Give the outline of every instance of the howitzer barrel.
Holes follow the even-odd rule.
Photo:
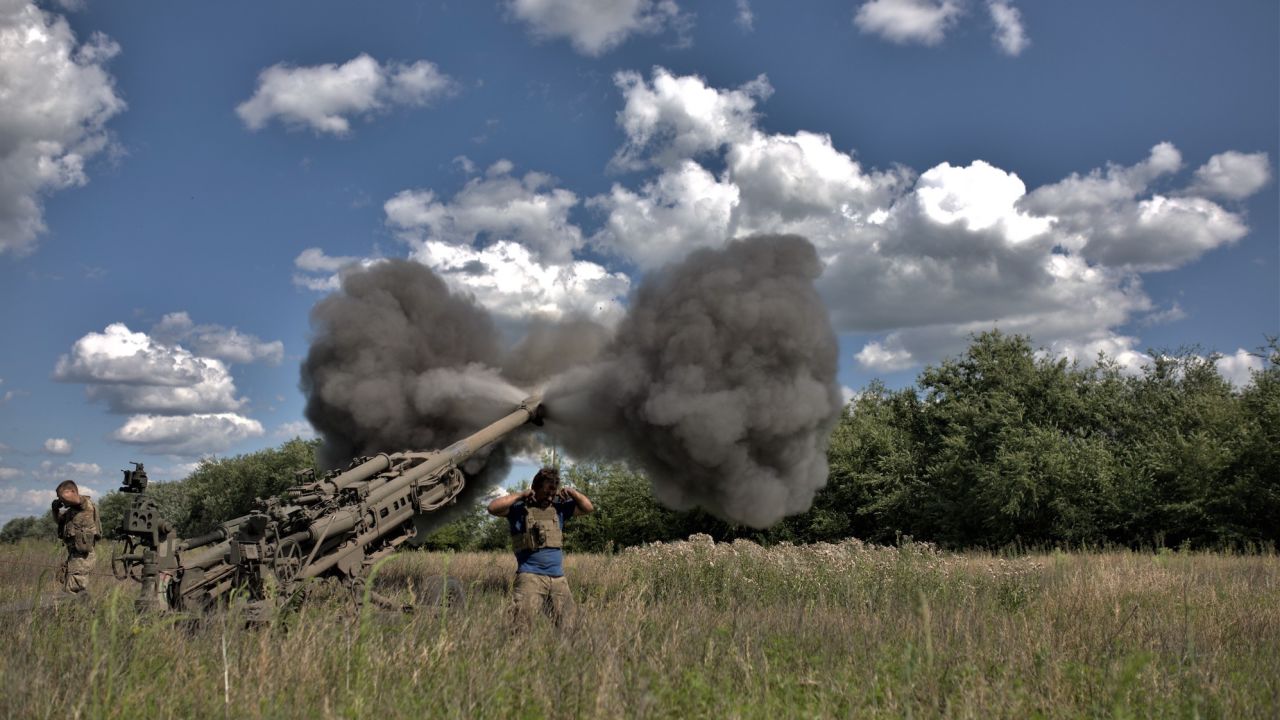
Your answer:
[[[222,524],[209,532],[191,539],[184,540],[179,546],[178,550],[191,550],[230,538],[239,526],[244,523],[246,517],[242,516]]]
[[[451,467],[460,465],[480,451],[527,423],[542,418],[541,397],[534,396],[523,401],[519,409],[490,425],[440,451],[431,454],[421,463],[371,492],[365,499],[365,507],[374,509],[374,515],[379,516],[382,504],[404,492],[414,483]],[[312,524],[311,529],[312,540],[317,543],[354,529],[359,523],[362,513],[357,507],[342,510]],[[410,519],[414,512],[412,508],[405,506],[378,518],[378,527],[366,531],[355,539],[355,545],[359,546],[376,539],[382,528],[396,527]],[[301,574],[305,577],[315,577],[337,564],[341,556],[336,553],[314,560]]]
[[[209,545],[182,555],[182,566],[189,568],[208,568],[222,561],[230,549],[230,541],[225,540],[214,545]]]
[[[333,487],[336,492],[358,481],[369,479],[390,468],[392,464],[391,458],[384,453],[378,455],[328,481]]]
[[[450,465],[460,465],[476,453],[528,422],[535,421],[539,423],[543,414],[540,397],[534,395],[522,402],[520,408],[494,423],[436,453],[431,459],[406,472],[405,477],[411,482],[431,475]]]

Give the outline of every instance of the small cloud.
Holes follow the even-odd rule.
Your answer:
[[[101,467],[95,463],[77,463],[73,462],[60,466],[69,474],[81,476],[100,476],[102,473]]]
[[[1243,388],[1252,383],[1254,373],[1263,370],[1263,358],[1242,348],[1231,355],[1224,355],[1216,360],[1215,365],[1220,375],[1236,388]]]
[[[258,421],[232,413],[213,413],[178,416],[142,415],[131,416],[125,424],[113,433],[113,439],[123,443],[140,446],[150,452],[189,457],[224,451],[236,443],[249,438],[262,436],[264,432],[262,425]]]
[[[17,468],[9,467],[0,467],[0,480],[11,480],[23,475],[23,471]]]
[[[5,405],[20,394],[24,394],[19,391],[11,390],[6,390],[0,394],[0,407]],[[0,380],[0,385],[3,385],[4,381],[1,377]]]
[[[737,13],[735,19],[736,24],[746,32],[751,32],[754,28],[754,15],[750,6],[749,0],[736,0]]]
[[[62,438],[50,438],[45,440],[43,446],[45,451],[51,454],[60,455],[68,455],[72,453],[72,445],[69,440]]]
[[[273,434],[275,437],[292,439],[293,438],[311,439],[317,436],[315,431],[309,422],[304,420],[290,422],[284,423],[277,428]]]
[[[1141,322],[1145,326],[1150,326],[1167,324],[1175,322],[1186,318],[1188,316],[1176,301],[1173,305],[1166,309],[1153,312],[1143,317]]]
[[[910,352],[901,348],[887,347],[876,340],[867,344],[855,355],[856,359],[864,368],[889,372],[906,369],[917,363]]]
[[[352,116],[368,116],[395,106],[423,106],[453,91],[456,83],[432,63],[424,60],[409,64],[391,62],[384,65],[365,53],[341,65],[331,64],[297,67],[281,64],[271,66],[260,73],[255,94],[235,109],[248,129],[258,131],[277,118],[288,128],[310,127],[316,134],[348,135]]]
[[[294,273],[292,280],[295,286],[318,292],[329,292],[337,290],[341,284],[341,272],[346,268],[352,266],[368,267],[382,261],[380,258],[362,258],[350,256],[329,256],[319,248],[307,248],[295,258],[294,265],[300,272]]]
[[[998,48],[1008,56],[1018,56],[1030,43],[1022,23],[1021,14],[1008,0],[989,0],[987,7],[991,18],[996,28],[994,38]]]
[[[48,480],[72,479],[78,481],[85,478],[95,478],[102,475],[102,467],[95,463],[56,463],[45,459],[39,464],[37,469],[32,472],[33,477]]]
[[[1248,154],[1235,151],[1227,151],[1213,156],[1202,166],[1195,171],[1194,182],[1187,190],[1186,194],[1240,200],[1254,194],[1270,181],[1270,162],[1268,154],[1264,152]]]
[[[846,405],[858,398],[859,393],[849,386],[842,386],[841,389],[842,400]]]
[[[962,6],[954,0],[870,0],[860,6],[854,17],[854,23],[862,32],[878,35],[892,42],[901,44],[916,43],[927,45],[938,45],[962,13]]]
[[[511,0],[505,4],[511,17],[526,24],[536,39],[543,40],[566,38],[578,53],[590,56],[598,56],[616,47],[635,34],[657,34],[669,29],[676,32],[678,45],[687,45],[694,16],[683,12],[674,0],[632,0],[628,2],[599,2],[595,0]]]
[[[202,355],[239,363],[249,363],[260,360],[272,365],[277,365],[282,361],[284,348],[282,341],[263,341],[255,336],[243,333],[236,329],[214,324],[195,325],[185,311],[165,314],[161,320],[151,331],[151,336],[161,342],[173,345],[187,343]]]

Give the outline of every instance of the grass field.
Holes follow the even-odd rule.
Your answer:
[[[25,718],[278,717],[368,718],[715,717],[1185,717],[1274,718],[1280,715],[1280,557],[1176,553],[1041,554],[1016,557],[941,553],[921,543],[891,549],[858,543],[774,548],[696,540],[607,555],[571,556],[566,565],[580,610],[573,630],[561,631],[544,622],[514,639],[505,618],[513,560],[505,554],[403,554],[382,566],[376,583],[384,592],[408,599],[432,576],[447,571],[467,587],[466,603],[439,613],[354,612],[339,600],[313,603],[267,629],[245,629],[234,612],[212,615],[195,628],[163,615],[137,617],[131,608],[136,587],[98,576],[93,600],[40,611],[0,613],[0,716]],[[47,545],[0,546],[0,605],[10,606],[52,591],[56,550]]]

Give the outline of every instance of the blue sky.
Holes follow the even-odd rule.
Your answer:
[[[44,509],[53,483],[68,476],[105,494],[128,460],[143,460],[162,480],[181,476],[200,456],[253,451],[305,431],[297,366],[307,347],[309,310],[345,264],[408,256],[431,265],[514,328],[531,315],[583,312],[609,322],[642,274],[692,250],[751,232],[798,232],[812,239],[829,267],[819,283],[842,341],[840,382],[853,390],[875,377],[908,384],[923,365],[960,350],[970,332],[995,325],[1028,335],[1051,351],[1088,360],[1102,349],[1136,369],[1151,350],[1193,344],[1224,355],[1223,375],[1247,383],[1251,351],[1280,330],[1280,253],[1276,175],[1280,126],[1280,6],[1269,2],[985,2],[977,0],[885,0],[806,3],[554,0],[470,3],[31,3],[0,0],[0,331],[0,521]],[[488,273],[459,272],[478,260]]]

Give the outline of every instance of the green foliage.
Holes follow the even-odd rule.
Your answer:
[[[499,525],[503,534],[502,541],[506,540],[506,521],[489,515],[484,505],[480,505],[441,526],[424,539],[422,547],[428,550],[465,550],[483,548]],[[500,544],[487,549],[498,549],[503,546]]]
[[[188,510],[183,517],[174,516],[180,535],[194,535],[208,531],[220,523],[251,511],[255,498],[267,498],[278,494],[297,482],[297,472],[315,468],[315,452],[318,446],[318,440],[303,440],[294,438],[278,447],[225,459],[205,460],[184,482],[187,492],[186,497],[173,499],[178,503],[185,502]]]
[[[25,539],[38,540],[57,540],[57,526],[50,513],[39,516],[31,516],[14,518],[5,523],[0,530],[0,543],[15,543]]]
[[[1153,354],[1156,359],[1137,376],[1124,377],[1106,357],[1087,369],[1035,352],[1026,338],[993,331],[976,336],[964,355],[924,369],[915,387],[893,392],[874,382],[848,408],[830,443],[830,480],[808,514],[787,521],[805,540],[829,540],[851,535],[884,542],[906,534],[952,547],[1151,545],[1211,547],[1274,544],[1280,537],[1275,519],[1280,511],[1277,445],[1280,435],[1280,354],[1270,340],[1267,365],[1244,390],[1234,390],[1217,371],[1214,356],[1204,357],[1192,350]]]

